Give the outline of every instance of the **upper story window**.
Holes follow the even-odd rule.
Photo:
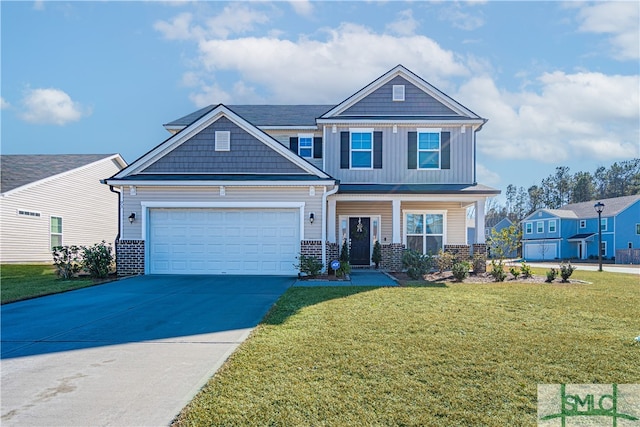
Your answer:
[[[215,151],[230,151],[230,131],[215,131]]]
[[[300,134],[298,137],[298,153],[301,157],[308,158],[313,158],[313,134]]]
[[[51,216],[50,221],[50,234],[51,248],[58,246],[62,246],[63,244],[62,234],[63,230],[62,225],[62,218],[60,217]]]
[[[440,151],[441,147],[440,134],[440,129],[418,129],[417,133],[418,169],[440,169]]]
[[[525,222],[525,233],[527,234],[531,234],[533,231],[533,226],[531,222],[527,222],[526,224]]]
[[[350,161],[351,168],[368,169],[372,168],[373,162],[373,129],[362,129],[360,130],[356,130],[350,131]]]
[[[536,232],[539,233],[543,233],[544,231],[544,222],[542,221],[537,221],[536,224]]]
[[[556,221],[554,220],[550,220],[548,224],[548,227],[549,233],[555,233],[556,231]]]
[[[405,99],[405,86],[403,85],[393,85],[392,93],[393,91],[392,97],[393,101],[404,101]]]
[[[636,226],[636,234],[639,235],[640,235],[640,223],[637,223]]]
[[[607,231],[607,219],[605,218],[601,218],[601,222],[600,227],[601,231]]]
[[[580,220],[579,224],[579,228],[586,228],[586,220]]]

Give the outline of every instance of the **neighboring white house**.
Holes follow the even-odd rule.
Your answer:
[[[90,245],[103,241],[112,243],[117,239],[118,227],[118,194],[110,191],[109,187],[101,184],[100,179],[115,174],[127,166],[120,154],[90,154],[82,155],[0,155],[1,176],[0,263],[52,262],[52,247],[60,245]]]

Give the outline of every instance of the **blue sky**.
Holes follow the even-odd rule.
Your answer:
[[[365,2],[153,2],[1,2],[1,150],[3,154],[64,153],[120,153],[130,163],[169,136],[161,125],[209,104],[291,103],[336,104],[400,63],[489,121],[478,135],[478,181],[505,191],[507,184],[529,187],[554,172],[556,166],[569,166],[572,172],[587,171],[640,156],[640,2],[403,2],[399,1]]]

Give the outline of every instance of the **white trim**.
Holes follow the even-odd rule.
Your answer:
[[[376,127],[391,127],[395,124],[402,125],[406,127],[425,125],[445,127],[456,127],[462,125],[470,125],[474,131],[485,123],[483,120],[475,120],[471,119],[463,120],[455,119],[449,120],[419,119],[402,119],[402,118],[391,120],[387,118],[379,119],[373,118],[360,119],[336,118],[316,119],[317,122],[322,125],[346,125],[350,124],[359,125],[364,125],[369,124]],[[405,116],[397,116],[401,117]]]
[[[299,133],[297,137],[298,137],[298,149],[296,154],[305,159],[313,159],[314,149],[314,139],[315,135],[312,133]],[[309,147],[310,151],[310,156],[303,156],[300,152],[301,147],[300,142],[301,138],[310,139],[311,139],[311,146]]]
[[[343,220],[347,220],[347,239],[351,240],[350,230],[349,225],[349,218],[369,218],[370,222],[369,226],[371,231],[373,225],[373,221],[376,220],[378,221],[377,230],[377,235],[375,236],[370,232],[369,235],[370,250],[369,255],[369,266],[374,264],[370,259],[373,252],[374,238],[375,237],[376,241],[380,241],[381,235],[381,215],[375,215],[363,213],[361,214],[351,214],[339,215],[338,219],[340,224]],[[342,236],[340,236],[340,245],[342,245]]]
[[[416,148],[417,170],[429,171],[440,170],[442,169],[442,128],[416,128]],[[420,152],[438,152],[438,164],[436,168],[420,167]],[[438,149],[420,149],[420,134],[438,134]]]
[[[544,221],[536,221],[536,232],[537,234],[542,233],[544,233]]]
[[[423,215],[434,214],[443,216],[442,246],[443,251],[447,243],[447,210],[425,210],[403,209],[402,212],[403,223],[404,225],[402,232],[403,235],[402,242],[408,250],[407,237],[407,221],[406,217],[408,214]],[[426,224],[423,224],[424,229],[422,235],[423,236],[438,236],[441,234],[426,234]],[[423,250],[424,248],[425,242],[423,239]]]
[[[257,187],[293,187],[315,185],[335,185],[335,181],[225,181],[184,181],[162,180],[157,181],[153,180],[148,181],[138,180],[127,181],[125,180],[119,181],[107,180],[106,183],[110,185],[131,185],[155,187],[179,187],[202,186],[220,186]]]
[[[374,128],[349,128],[349,170],[373,170],[374,154]],[[352,136],[354,133],[363,134],[367,134],[367,133],[371,135],[371,149],[352,149]],[[367,167],[354,167],[352,155],[354,151],[363,153],[368,151],[370,154],[370,162],[371,166]]]
[[[580,219],[579,222],[579,228],[581,229],[586,228],[587,220],[585,219]]]
[[[392,101],[397,102],[405,101],[405,85],[392,85]]]
[[[602,217],[600,220],[600,224],[599,226],[601,231],[603,232],[607,232],[608,230],[608,224],[607,217]],[[604,228],[602,228],[603,223],[604,221]]]
[[[65,222],[64,218],[60,215],[50,215],[49,218],[49,225],[48,229],[49,235],[49,251],[53,248],[51,236],[55,235],[59,235],[60,237],[60,246],[64,246],[64,226]],[[54,233],[51,231],[52,219],[54,218],[59,218],[61,222],[61,232],[59,233]]]
[[[402,243],[401,220],[402,213],[401,212],[401,199],[393,199],[392,202],[392,243],[397,244]]]
[[[533,234],[533,223],[532,221],[528,221],[524,223],[525,225],[525,234]],[[530,225],[530,231],[528,228]]]
[[[231,151],[230,143],[231,143],[231,131],[215,131],[215,146],[214,150],[217,152],[220,151],[224,151],[226,152]]]
[[[554,219],[550,219],[546,222],[548,222],[548,233],[557,233],[557,227],[556,220]],[[554,229],[552,232],[551,228],[551,225],[553,224]]]
[[[337,194],[333,197],[340,201],[392,201],[396,200],[401,201],[414,201],[437,202],[459,202],[461,207],[465,207],[479,200],[485,200],[494,195],[466,195],[459,193],[455,194],[444,194],[422,195],[394,194]]]

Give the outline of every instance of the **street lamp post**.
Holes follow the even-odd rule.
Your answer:
[[[598,251],[599,267],[598,271],[603,271],[602,268],[602,236],[601,215],[605,206],[602,202],[599,202],[594,205],[594,208],[598,214],[598,230],[599,238]]]

